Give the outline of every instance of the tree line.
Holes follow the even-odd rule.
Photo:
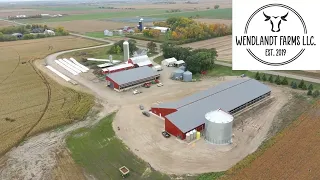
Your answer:
[[[232,31],[232,26],[226,26],[228,25],[218,23],[214,24],[209,24],[198,22],[192,19],[193,18],[179,17],[170,17],[172,18],[168,18],[165,22],[154,22],[153,24],[156,26],[168,27],[171,29],[170,30],[167,34],[167,39],[169,40],[182,41],[188,41],[188,42],[207,39],[229,35],[231,35]],[[147,33],[142,33],[146,36],[150,35]],[[145,31],[149,31],[151,30],[147,30]]]
[[[314,88],[312,84],[307,85],[303,79],[298,83],[294,81],[295,80],[291,81],[290,86],[293,90],[294,89],[308,90],[307,94],[308,96],[312,96],[315,98],[319,96],[320,94],[319,90],[314,90]],[[268,81],[268,82],[277,84],[278,85],[289,85],[289,83],[286,76],[282,78],[278,75],[274,78],[271,74],[267,79],[267,75],[266,74],[262,74],[262,75],[258,72],[256,72],[255,77],[256,80]]]
[[[47,34],[43,34],[44,31],[50,29],[47,25],[31,24],[33,25],[12,26],[8,27],[0,28],[0,42],[9,41],[23,40],[32,39],[44,38],[52,36],[53,35]],[[67,31],[62,27],[59,27],[51,29],[55,32],[55,36],[62,36],[69,35],[69,32]],[[21,38],[19,38],[15,36],[11,35],[15,33],[19,33],[23,35]],[[30,34],[33,33],[35,34]]]

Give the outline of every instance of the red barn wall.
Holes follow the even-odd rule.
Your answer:
[[[163,117],[167,115],[177,111],[176,109],[162,108],[151,108],[151,110],[153,113],[158,115],[159,117],[161,113],[162,118]]]
[[[108,77],[106,77],[106,80],[112,82],[114,84],[114,88],[117,89],[119,89],[119,85],[111,79]]]
[[[178,136],[182,136],[182,140],[183,138],[184,140],[185,136],[180,130],[181,129],[179,129],[172,123],[166,118],[165,119],[165,130],[172,135],[177,137]]]

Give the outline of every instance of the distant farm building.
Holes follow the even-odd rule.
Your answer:
[[[152,29],[160,30],[161,33],[165,33],[169,31],[171,29],[167,27],[152,27]]]
[[[108,30],[104,30],[104,35],[107,36],[113,36],[113,32],[112,32]]]
[[[45,30],[44,33],[45,35],[54,36],[55,36],[55,32],[51,30]]]
[[[123,35],[123,30],[113,30],[113,35]]]
[[[134,65],[129,63],[124,63],[126,64],[121,64],[114,66],[102,69],[102,73],[105,74],[107,74],[121,71],[130,69],[134,68]]]
[[[136,68],[113,73],[106,75],[106,79],[108,86],[109,87],[118,91],[121,91],[135,86],[139,86],[147,82],[150,82],[159,78],[160,74],[155,71],[151,68],[147,66]]]
[[[162,61],[161,64],[161,65],[166,66],[173,66],[176,61],[177,63],[177,59],[173,57],[174,58],[169,58]]]
[[[139,67],[146,66],[152,67],[152,63],[147,55],[142,55],[144,56],[139,56],[130,58],[128,61],[128,63],[130,63],[134,65],[135,67]]]
[[[218,85],[184,98],[178,101],[165,103],[160,104],[151,108],[151,112],[165,119],[165,130],[171,134],[185,140],[187,133],[194,130],[200,131],[204,130],[206,120],[205,116],[208,112],[220,109],[228,113],[233,114],[252,104],[253,104],[271,95],[271,89],[267,86],[254,79],[244,78],[226,82],[225,82]]]
[[[14,36],[18,38],[22,38],[23,36],[23,34],[19,33],[13,33],[12,36]]]

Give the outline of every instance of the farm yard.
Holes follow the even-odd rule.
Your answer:
[[[267,179],[271,177],[274,179],[318,179],[320,170],[319,155],[319,134],[320,120],[319,113],[320,103],[318,100],[310,109],[304,113],[285,130],[270,140],[266,142],[265,146],[269,148],[257,152],[245,159],[248,161],[252,160],[251,164],[237,170],[238,168],[230,169],[229,174],[222,179],[238,180],[243,179],[251,180],[262,179]]]
[[[182,47],[190,47],[194,49],[204,48],[208,49],[212,48],[216,48],[218,55],[217,60],[222,61],[226,61],[231,62],[232,60],[232,36],[223,36],[225,37],[220,37],[207,40],[201,41],[196,42],[182,45]]]
[[[77,48],[81,47],[99,45],[100,43],[79,38],[69,37],[68,36],[55,38],[1,43],[0,50],[2,57],[0,61],[0,101],[7,106],[0,106],[0,136],[0,155],[7,151],[13,146],[22,141],[24,138],[63,124],[69,123],[76,119],[82,119],[93,104],[93,98],[89,95],[85,94],[66,88],[62,87],[35,68],[32,61],[42,58],[51,53],[72,48]],[[49,45],[53,46],[53,51],[48,50]]]

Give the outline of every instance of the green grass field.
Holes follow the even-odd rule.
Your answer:
[[[124,143],[116,137],[112,127],[112,123],[115,113],[104,118],[95,126],[91,128],[81,128],[72,133],[67,139],[67,145],[71,152],[72,156],[76,163],[80,164],[88,173],[93,175],[96,179],[122,179],[121,175],[118,169],[123,166],[126,166],[130,171],[130,175],[125,179],[136,180],[141,180],[145,179],[156,180],[165,180],[171,178],[151,169],[148,164],[137,157],[126,147]]]
[[[97,32],[86,32],[85,35],[90,37],[99,38],[104,38],[108,37],[104,35],[104,32],[99,32],[101,31]]]
[[[176,13],[170,13],[159,15],[151,15],[151,17],[163,18],[176,17],[182,16],[183,17],[187,17],[199,15],[201,19],[202,18],[206,18],[219,19],[232,19],[232,8],[227,8],[225,9],[215,9],[203,11],[195,11]]]
[[[56,22],[66,21],[83,20],[90,20],[103,19],[114,18],[129,17],[144,16],[148,16],[154,14],[161,14],[166,13],[165,10],[144,9],[143,9],[141,10],[130,10],[126,12],[122,12],[94,13],[83,14],[79,15],[75,15],[65,16],[57,18],[50,18],[40,19],[42,18],[36,19],[28,19],[20,20],[17,22],[28,23],[37,23]]]
[[[155,9],[131,10],[126,11],[128,12],[119,12],[97,13],[91,13],[78,15],[74,15],[66,16],[58,18],[49,18],[29,19],[17,20],[18,22],[27,23],[36,23],[59,22],[63,21],[84,20],[95,20],[99,19],[118,18],[131,17],[142,16],[146,16],[162,18],[176,17],[180,16],[187,17],[199,15],[202,18],[225,19],[232,19],[232,10],[231,8],[227,8],[225,9],[219,9],[200,11],[181,12],[177,13],[166,13],[165,10]]]
[[[71,7],[49,7],[41,8],[37,8],[38,10],[53,11],[79,11],[90,10],[94,10],[99,9],[98,6],[73,6]]]

